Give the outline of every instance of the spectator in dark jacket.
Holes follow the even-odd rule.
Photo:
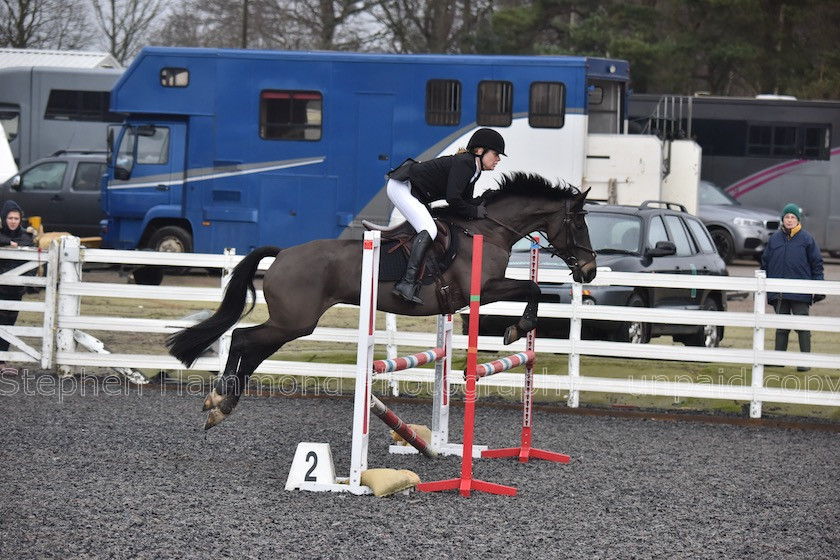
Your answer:
[[[814,239],[801,225],[801,209],[792,203],[785,206],[782,212],[782,227],[771,236],[762,257],[761,266],[769,278],[781,278],[811,280],[824,280],[823,263],[819,247]],[[768,300],[778,314],[809,315],[810,305],[816,300],[813,294],[792,293],[788,294],[775,292],[767,294]],[[775,339],[775,351],[787,351],[790,329],[777,329]],[[811,332],[806,330],[797,330],[800,352],[811,352]],[[809,367],[799,366],[797,371],[809,371]]]
[[[4,204],[0,213],[2,220],[2,229],[0,229],[0,247],[4,248],[13,247],[34,247],[34,238],[22,225],[24,215],[20,206],[12,200],[7,200]],[[0,299],[20,301],[25,293],[25,287],[4,285],[0,284]],[[0,325],[14,325],[18,316],[18,310],[6,310],[0,309]],[[5,273],[20,265],[22,261],[10,259],[0,259],[0,273]],[[0,351],[8,351],[10,342],[0,337]],[[6,369],[4,361],[0,360],[0,367],[6,373],[17,370]]]

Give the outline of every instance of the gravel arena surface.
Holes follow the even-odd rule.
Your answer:
[[[298,441],[330,442],[338,476],[348,474],[353,403],[351,398],[243,397],[235,413],[218,427],[204,432],[203,389],[154,383],[140,388],[123,384],[115,377],[102,384],[23,373],[18,377],[0,377],[0,404],[5,428],[0,433],[0,459],[5,477],[0,490],[0,559],[362,558],[391,559],[432,558],[667,558],[807,559],[840,557],[840,436],[837,432],[535,412],[534,446],[571,455],[571,464],[505,459],[478,459],[473,466],[476,479],[516,486],[516,498],[475,492],[467,499],[455,492],[398,494],[387,498],[283,490]],[[460,459],[388,455],[388,427],[374,419],[368,466],[412,469],[425,481],[460,477]],[[519,445],[521,410],[478,406],[475,443],[503,447]],[[399,402],[392,407],[409,422],[431,423],[430,405]],[[461,441],[462,407],[452,411],[451,441]]]

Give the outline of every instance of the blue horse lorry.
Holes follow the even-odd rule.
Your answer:
[[[265,244],[287,247],[320,238],[361,238],[363,219],[385,224],[397,218],[385,192],[386,173],[409,157],[419,160],[455,153],[478,127],[493,127],[506,138],[508,155],[494,172],[483,174],[477,190],[494,186],[499,173],[525,170],[594,190],[589,197],[636,204],[648,199],[668,199],[695,208],[700,150],[690,146],[682,164],[678,164],[681,140],[666,148],[656,136],[627,135],[626,103],[629,71],[626,61],[568,56],[502,56],[404,55],[169,48],[144,48],[111,90],[111,111],[125,116],[124,123],[109,130],[109,161],[102,189],[104,247],[214,253],[233,247],[239,255]]]

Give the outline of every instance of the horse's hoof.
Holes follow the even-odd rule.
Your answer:
[[[516,325],[510,325],[506,330],[504,335],[503,342],[506,346],[520,339],[521,336]]]
[[[204,428],[206,431],[223,421],[228,415],[224,413],[219,409],[215,407],[208,415]]]
[[[217,408],[224,399],[224,395],[220,395],[215,388],[207,395],[204,401],[202,411],[205,412]]]

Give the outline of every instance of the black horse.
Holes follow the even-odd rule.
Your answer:
[[[213,390],[205,399],[204,410],[210,412],[204,429],[209,429],[231,414],[249,377],[261,363],[286,343],[312,333],[323,313],[337,303],[359,304],[362,242],[352,240],[317,240],[283,250],[270,246],[255,249],[235,267],[222,302],[212,317],[170,336],[166,341],[170,354],[189,366],[216,340],[242,317],[248,293],[255,294],[253,279],[259,263],[265,257],[277,256],[263,278],[263,290],[270,318],[260,326],[234,329],[227,363]],[[481,304],[509,300],[528,301],[523,316],[506,330],[504,341],[508,344],[519,339],[536,326],[539,288],[533,281],[508,279],[504,277],[512,245],[531,231],[543,231],[556,252],[569,266],[576,281],[589,283],[596,275],[595,255],[591,247],[583,206],[587,193],[565,184],[555,185],[539,175],[515,173],[503,176],[498,188],[483,193],[488,218],[474,221],[463,220],[445,209],[438,213],[438,218],[452,225],[452,235],[461,237],[457,255],[443,275],[442,284],[450,287],[448,305],[442,304],[434,284],[423,286],[419,294],[424,303],[419,305],[407,302],[391,293],[390,285],[379,290],[378,309],[404,315],[424,316],[451,312],[468,304],[473,246],[467,237],[476,234],[484,235],[481,292]]]

